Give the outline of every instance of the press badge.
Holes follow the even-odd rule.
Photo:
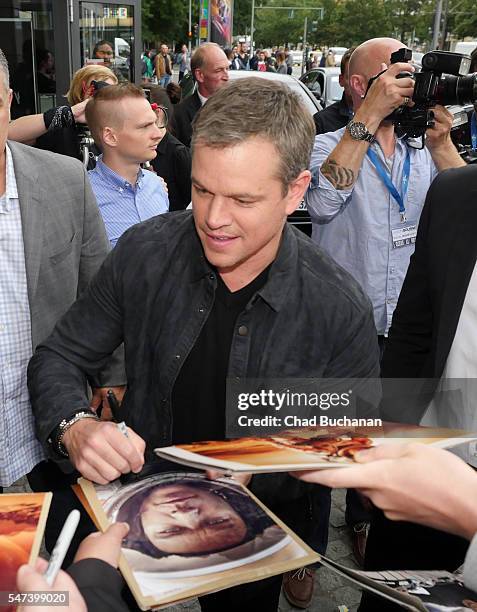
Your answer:
[[[400,224],[391,229],[392,235],[392,245],[393,249],[402,247],[414,244],[416,240],[418,223],[416,222],[408,222],[403,224]]]

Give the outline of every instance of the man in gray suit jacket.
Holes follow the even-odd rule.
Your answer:
[[[51,333],[56,323],[90,281],[109,251],[109,245],[98,209],[85,172],[80,162],[71,158],[42,151],[6,140],[10,115],[11,92],[8,79],[8,64],[0,49],[0,437],[2,442],[0,450],[0,490],[27,474],[32,488],[42,490],[66,486],[61,473],[47,458],[36,436],[26,381],[27,364],[35,347]],[[96,387],[125,384],[122,367],[114,367],[89,383]]]

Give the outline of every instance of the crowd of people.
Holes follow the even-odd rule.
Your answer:
[[[144,50],[141,56],[141,75],[144,83],[151,83],[158,84],[165,88],[172,81],[173,69],[174,64],[178,66],[179,74],[178,82],[180,82],[185,74],[190,71],[190,54],[187,45],[184,44],[177,49],[175,53],[171,55],[168,45],[163,43],[157,51],[155,48]]]
[[[251,56],[245,42],[240,42],[231,48],[227,48],[224,50],[229,61],[229,70],[250,70],[272,72],[291,75],[293,70],[294,61],[289,47],[278,47],[271,49],[256,49],[253,55]]]
[[[474,211],[477,171],[462,160],[450,138],[452,117],[443,106],[434,107],[434,124],[427,130],[424,149],[396,135],[387,117],[396,109],[412,105],[414,65],[403,61],[389,66],[391,54],[404,46],[399,40],[382,38],[366,41],[342,56],[343,99],[312,117],[297,95],[282,83],[251,77],[229,82],[229,69],[290,71],[290,51],[278,49],[273,59],[260,49],[251,59],[244,44],[225,51],[212,42],[199,46],[189,60],[186,45],[175,59],[183,76],[189,69],[197,86],[193,94],[173,104],[169,95],[173,62],[165,43],[154,57],[144,54],[144,85],[150,88],[150,101],[141,87],[119,80],[108,66],[88,65],[73,76],[66,105],[10,122],[11,93],[7,60],[0,51],[0,333],[1,428],[0,487],[7,487],[25,475],[33,491],[54,491],[44,539],[50,553],[70,509],[79,508],[82,518],[66,562],[68,574],[61,572],[52,588],[69,591],[74,610],[134,610],[123,594],[117,567],[120,545],[128,530],[120,523],[101,536],[69,487],[80,475],[102,485],[154,462],[154,447],[225,438],[226,378],[246,378],[423,379],[410,396],[406,384],[392,385],[380,406],[366,409],[391,421],[473,429],[476,420],[471,393],[461,389],[460,412],[452,402],[452,379],[476,377],[475,283]],[[364,451],[348,469],[236,477],[315,550],[326,551],[332,487],[348,487],[346,519],[366,569],[455,569],[465,561],[465,584],[477,591],[477,513],[472,499],[477,477],[467,464],[446,451],[406,444]],[[277,610],[283,579],[279,576],[200,597],[202,610]],[[313,595],[314,567],[284,577],[284,594],[296,607],[307,608]],[[47,590],[42,560],[36,568],[21,568],[17,584],[20,590]],[[287,217],[305,200],[314,227],[311,239],[287,224]],[[110,420],[109,389],[117,396],[128,437]],[[96,150],[89,168],[79,162],[85,125]],[[395,610],[392,604],[363,595],[360,612]]]

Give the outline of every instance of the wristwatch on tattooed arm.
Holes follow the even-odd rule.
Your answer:
[[[321,174],[338,190],[348,190],[352,188],[357,178],[363,157],[366,153],[364,147],[357,147],[354,142],[346,142],[346,138],[344,142],[342,139],[334,150],[323,163],[321,167]],[[347,125],[345,133],[351,137],[352,141],[370,143],[376,142],[374,134],[369,131],[364,122],[352,119]]]
[[[352,120],[346,125],[346,129],[350,135],[353,140],[361,141],[365,141],[371,143],[375,142],[375,136],[370,132],[369,132],[364,123],[357,121]]]

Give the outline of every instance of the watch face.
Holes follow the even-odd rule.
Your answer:
[[[349,130],[351,135],[354,139],[361,140],[365,138],[367,134],[368,133],[365,125],[361,122],[352,122],[349,126]]]

